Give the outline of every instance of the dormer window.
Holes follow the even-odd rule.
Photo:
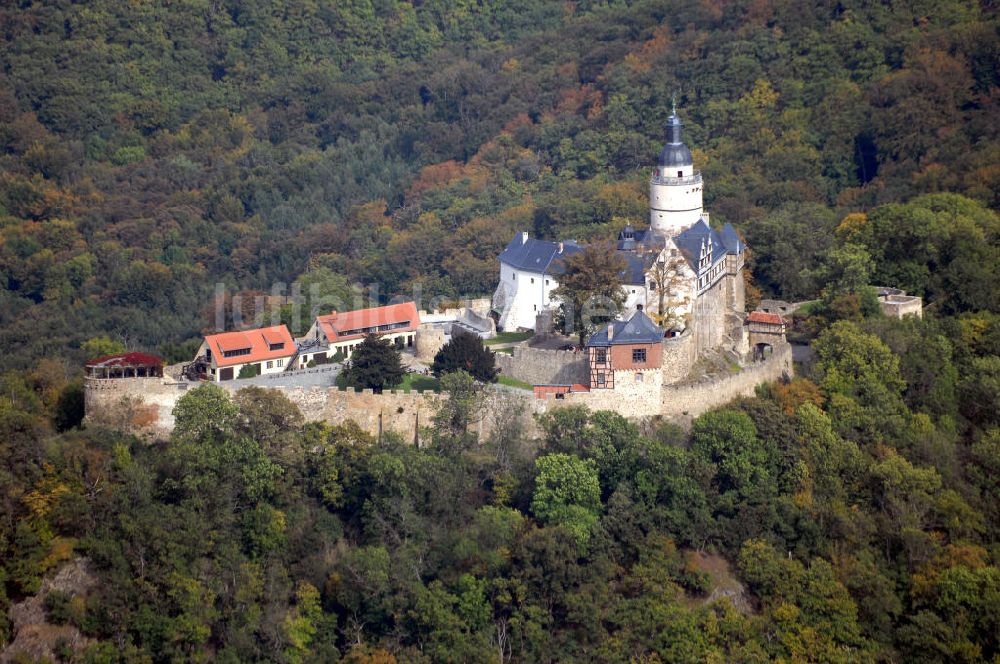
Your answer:
[[[274,351],[280,350],[284,348],[285,345],[284,342],[279,342],[275,343],[270,343],[268,344],[269,348],[269,350]]]
[[[251,348],[243,348],[239,349],[227,350],[223,352],[223,356],[227,358],[248,355],[251,353]]]

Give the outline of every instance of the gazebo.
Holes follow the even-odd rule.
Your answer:
[[[150,354],[138,352],[130,352],[99,357],[86,363],[85,367],[88,378],[110,379],[115,378],[151,377],[163,377],[163,362],[160,357]]]

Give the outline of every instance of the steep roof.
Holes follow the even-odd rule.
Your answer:
[[[561,274],[563,270],[558,259],[580,252],[584,249],[574,241],[553,242],[536,239],[528,237],[527,233],[523,232],[517,234],[506,247],[499,257],[500,262],[518,269],[539,274]]]
[[[644,284],[646,271],[651,267],[657,255],[652,253],[644,254],[639,254],[628,251],[620,251],[616,252],[626,261],[626,269],[622,271],[621,275],[623,284],[628,285],[635,285]]]
[[[641,230],[637,230],[633,227],[629,225],[624,228],[619,234],[617,244],[617,249],[624,251],[658,250],[663,248],[665,242],[665,238],[651,229]]]
[[[683,142],[682,131],[683,124],[675,110],[668,119],[667,128],[667,141],[658,158],[658,166],[663,167],[688,166],[692,165],[692,154]]]
[[[590,337],[587,342],[587,347],[594,346],[599,347],[615,345],[660,343],[664,335],[663,331],[642,311],[636,311],[628,321],[614,320]],[[611,339],[608,338],[608,329],[609,325],[612,329]]]
[[[359,338],[371,333],[405,332],[416,330],[420,324],[420,317],[414,301],[345,312],[335,312],[317,317],[317,323],[330,343]]]
[[[740,253],[745,247],[739,235],[735,229],[731,224],[726,223],[719,233],[720,238],[728,253]]]
[[[711,264],[714,264],[725,257],[728,252],[733,254],[742,252],[745,248],[736,231],[728,222],[721,231],[716,231],[710,227],[703,217],[695,224],[672,239],[696,273],[697,271],[702,243],[710,240],[712,248]]]
[[[279,325],[271,327],[229,332],[206,336],[205,341],[211,351],[216,366],[223,367],[290,357],[296,355],[296,347],[286,326]],[[224,356],[226,352],[242,351],[247,349],[251,352],[229,357]]]

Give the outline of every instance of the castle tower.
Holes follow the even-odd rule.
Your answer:
[[[664,235],[671,236],[695,224],[703,215],[703,186],[701,173],[693,169],[692,154],[682,140],[682,123],[674,108],[667,125],[667,142],[660,154],[650,182],[650,224],[652,229]]]

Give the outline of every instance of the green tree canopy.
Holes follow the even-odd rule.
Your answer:
[[[379,392],[385,389],[399,384],[405,375],[399,351],[391,341],[369,334],[354,349],[344,373],[351,384]]]
[[[478,335],[465,332],[458,332],[441,348],[435,356],[431,368],[434,375],[440,377],[444,374],[460,370],[467,372],[477,380],[484,382],[495,382],[499,370],[495,365],[495,354],[483,344],[482,340]]]

